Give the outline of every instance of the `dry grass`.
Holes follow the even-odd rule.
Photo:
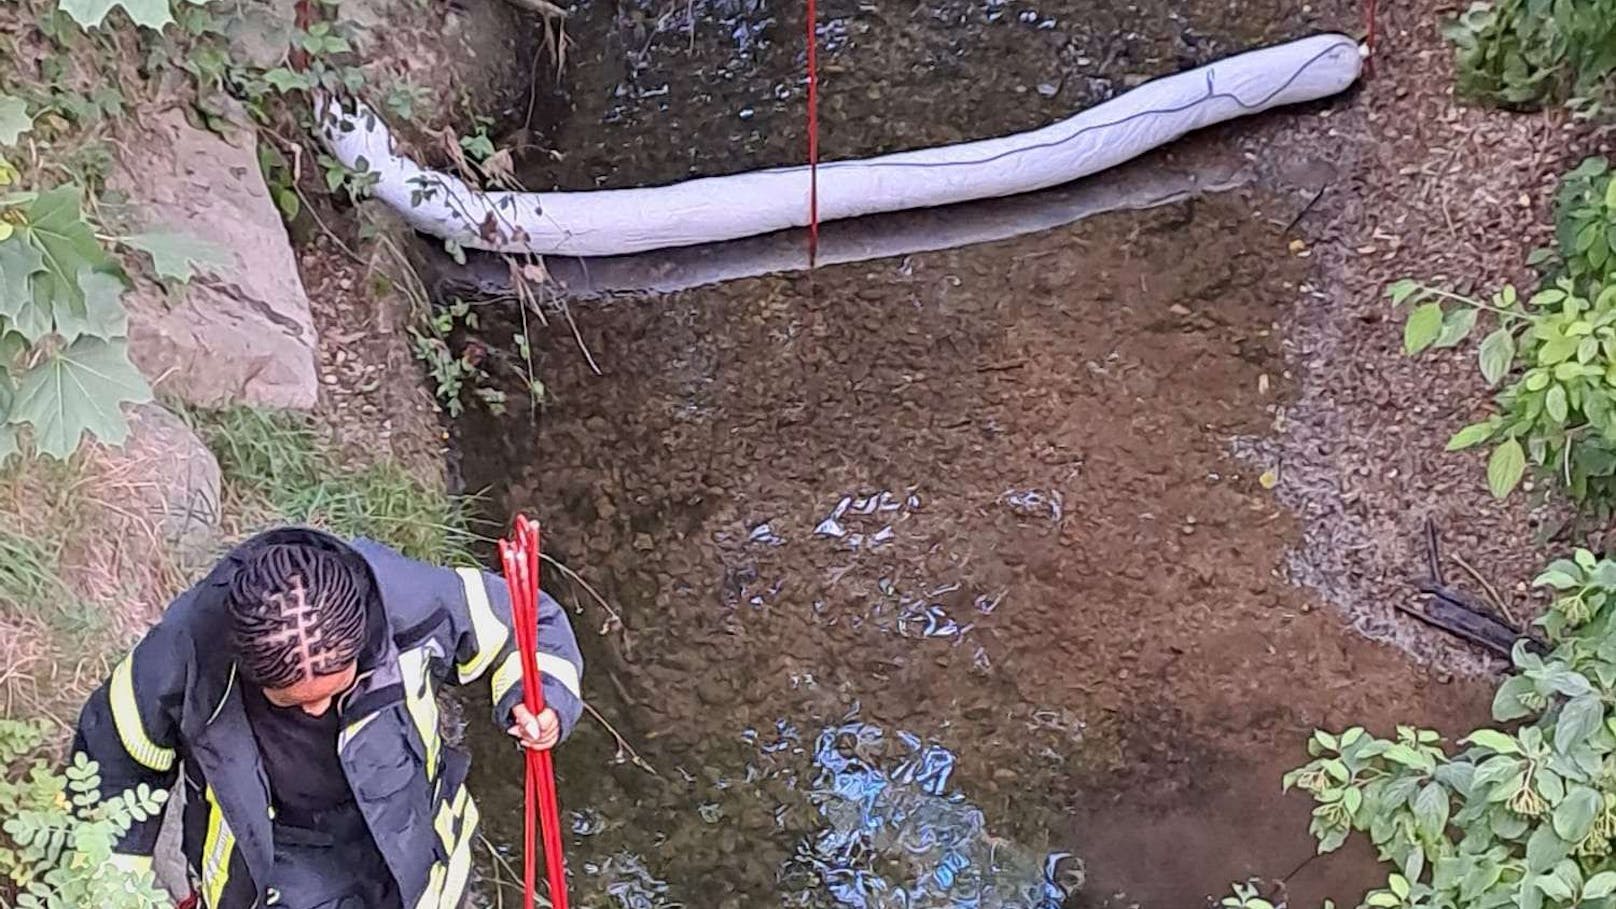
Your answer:
[[[162,491],[143,478],[156,473],[141,458],[90,445],[66,463],[26,460],[0,470],[0,514],[5,518],[0,537],[0,716],[43,718],[67,731],[78,706],[109,670],[111,662],[182,587],[187,573],[167,544],[150,504],[161,500]]]

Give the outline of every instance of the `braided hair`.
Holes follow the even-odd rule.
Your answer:
[[[243,678],[263,688],[284,688],[309,677],[335,674],[356,660],[365,640],[369,583],[360,570],[336,550],[306,543],[271,543],[244,556],[230,580],[227,603]]]

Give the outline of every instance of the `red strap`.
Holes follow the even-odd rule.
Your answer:
[[[817,169],[819,159],[817,106],[818,102],[817,53],[817,19],[816,0],[807,0],[807,23],[806,27],[807,49],[807,116],[808,150],[810,177],[809,206],[809,267],[814,267],[817,255],[819,236],[819,225],[817,191]]]

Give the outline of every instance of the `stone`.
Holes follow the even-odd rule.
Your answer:
[[[174,549],[183,561],[207,555],[212,550],[220,515],[221,470],[212,452],[182,419],[157,404],[144,404],[130,409],[130,432],[122,448],[109,450],[101,457],[112,475],[137,478],[119,504],[127,513],[159,530],[163,542]]]
[[[257,161],[254,132],[243,127],[228,138],[189,125],[180,112],[172,111],[149,118],[146,134],[132,138],[108,184],[129,198],[132,230],[174,230],[220,245],[235,263],[196,277],[173,292],[142,278],[127,296],[131,358],[160,391],[202,407],[240,404],[284,408],[312,409],[317,397],[316,338],[309,303],[281,217],[267,190]]]

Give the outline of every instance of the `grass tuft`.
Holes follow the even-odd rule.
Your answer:
[[[243,534],[277,524],[299,523],[317,527],[346,538],[365,537],[390,545],[410,557],[438,564],[476,564],[475,546],[484,540],[472,530],[474,498],[443,493],[390,460],[363,467],[341,464],[334,445],[320,436],[306,416],[249,408],[233,409],[191,413],[190,418],[218,459],[223,479],[223,512],[240,525],[226,530]]]

